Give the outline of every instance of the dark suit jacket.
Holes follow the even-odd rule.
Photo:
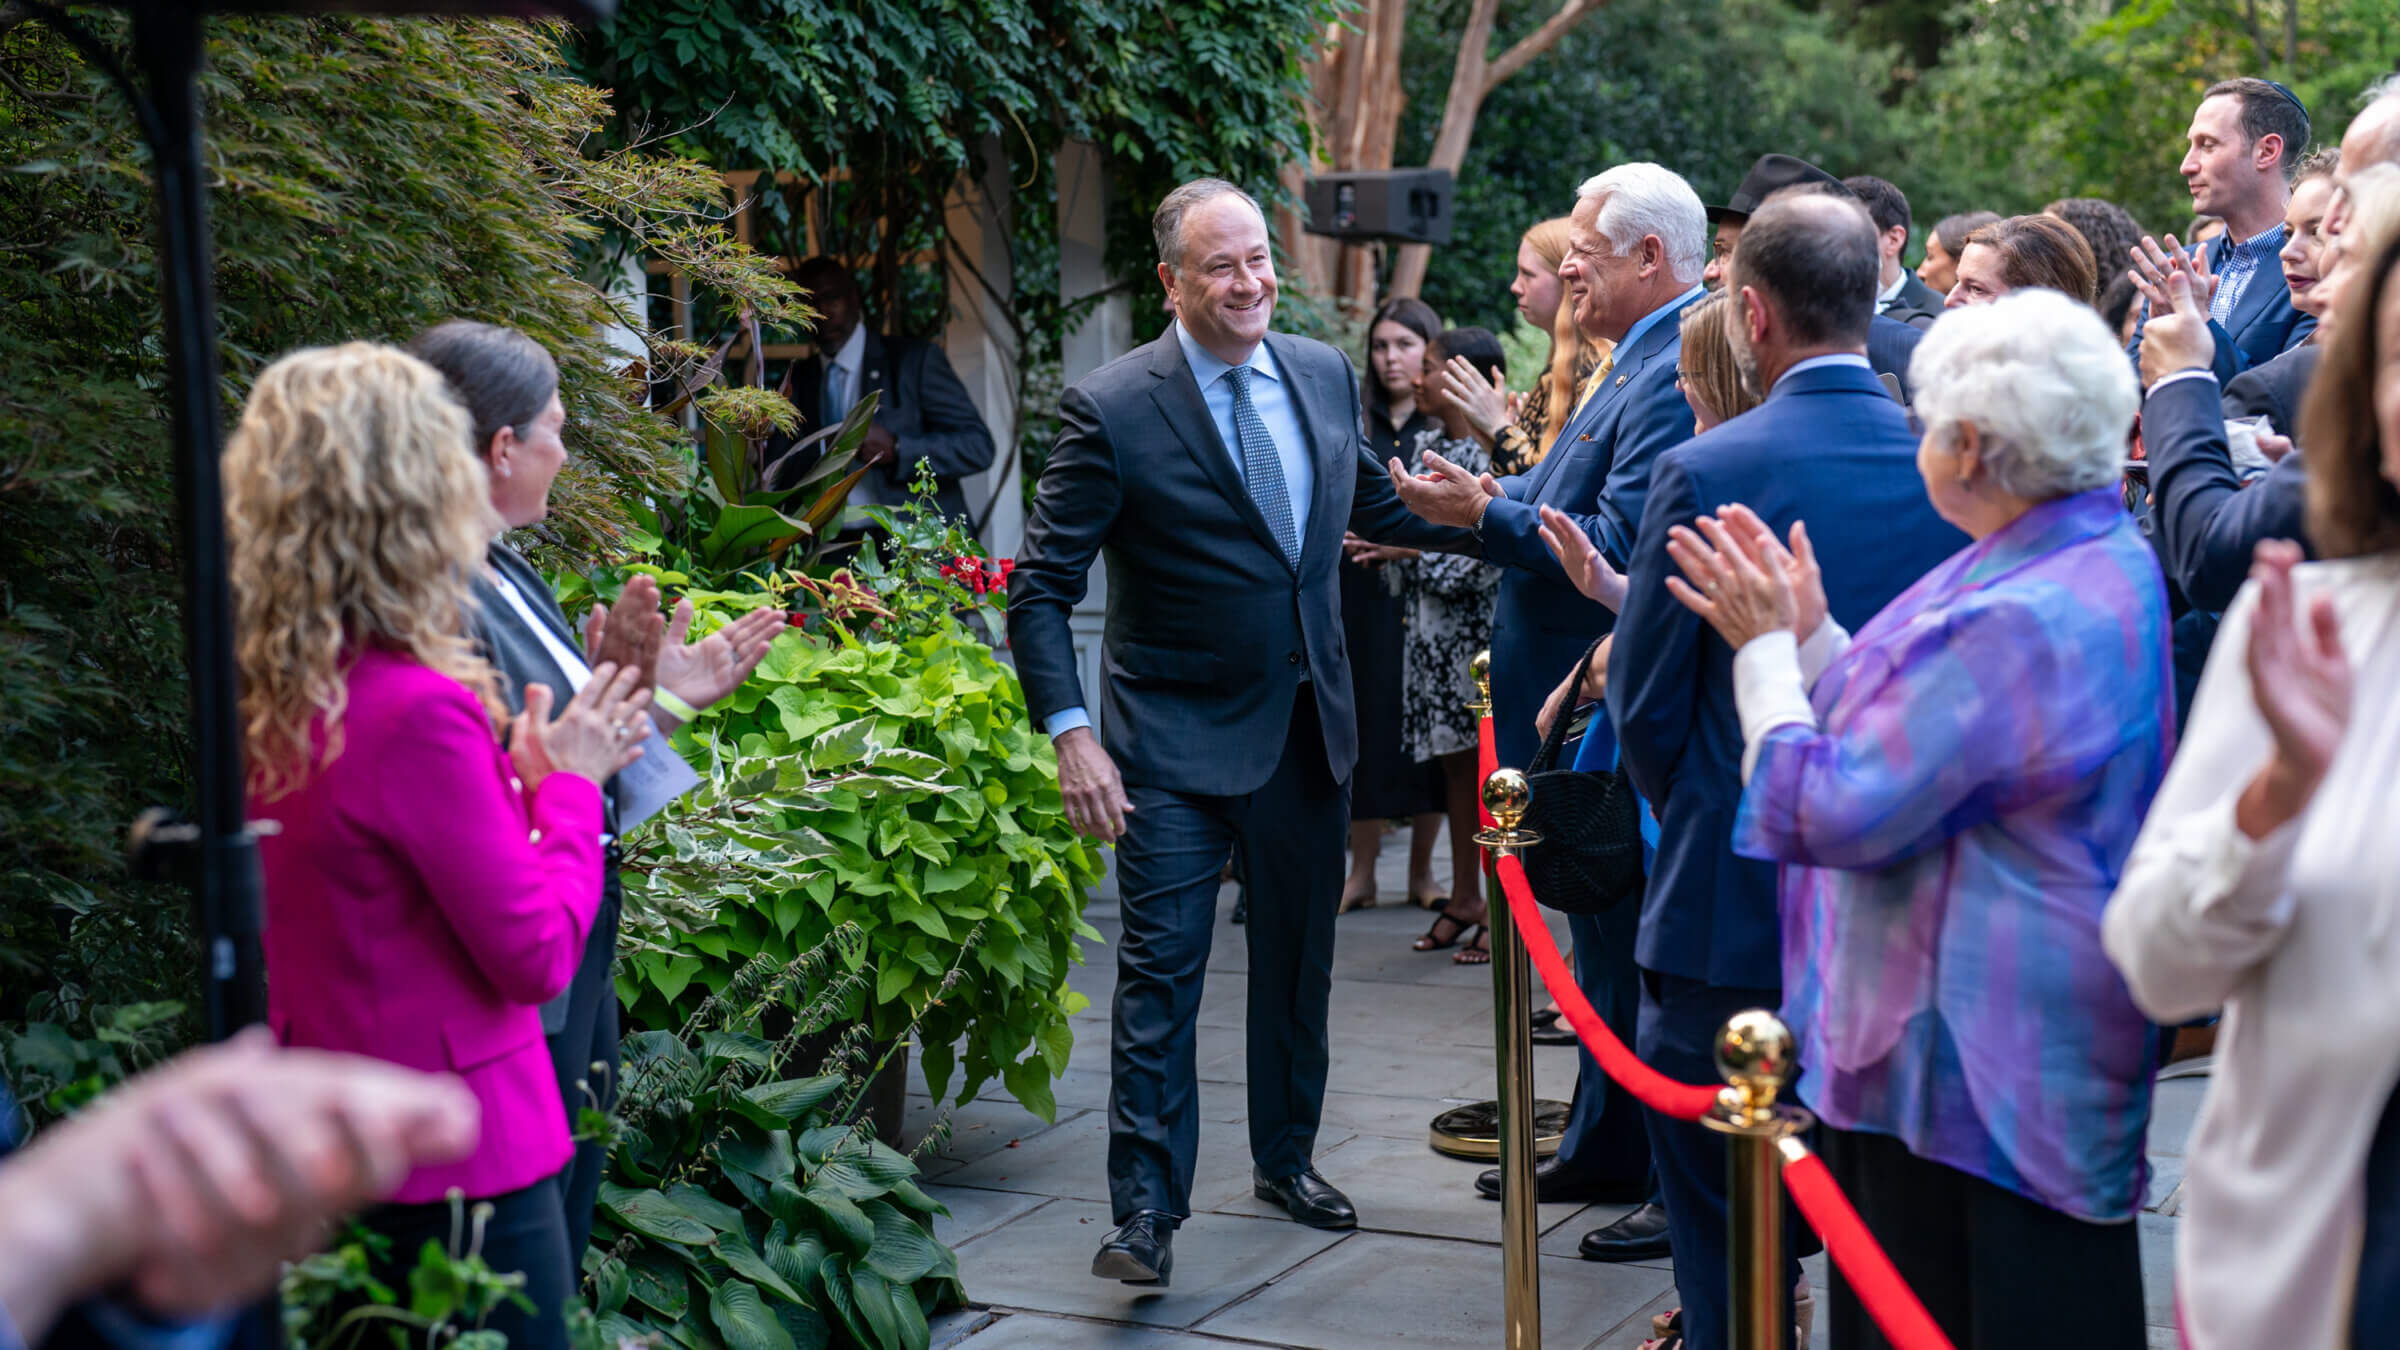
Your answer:
[[[1903,286],[1893,304],[1881,316],[1920,330],[1930,327],[1943,311],[1946,298],[1921,280],[1915,273],[1904,269]]]
[[[2213,381],[2195,378],[2160,384],[2144,402],[2142,427],[2150,478],[2150,531],[2168,579],[2195,608],[2216,613],[2226,609],[2247,576],[2258,540],[2287,537],[2308,546],[2305,528],[2305,469],[2298,451],[2278,462],[2266,476],[2244,487],[2233,467],[2223,423],[2228,411]]]
[[[1471,533],[1426,523],[1407,511],[1365,443],[1357,377],[1341,351],[1306,338],[1270,333],[1266,344],[1289,387],[1316,472],[1307,529],[1296,568],[1285,556],[1223,444],[1172,327],[1160,339],[1094,372],[1061,396],[1061,431],[1043,471],[1009,585],[1008,632],[1030,711],[1043,722],[1069,707],[1093,708],[1106,748],[1127,782],[1198,795],[1248,794],[1268,781],[1283,751],[1296,697],[1306,688],[1317,699],[1328,765],[1345,780],[1358,758],[1351,681],[1336,578],[1345,528],[1373,540],[1451,552],[1477,552]],[[1077,674],[1068,614],[1085,593],[1091,561],[1105,549],[1109,566],[1102,686],[1095,705]]]
[[[1623,569],[1642,515],[1653,464],[1660,453],[1691,438],[1695,419],[1675,380],[1680,348],[1679,311],[1657,320],[1630,349],[1618,350],[1608,382],[1563,426],[1549,454],[1530,473],[1502,480],[1506,495],[1488,506],[1480,528],[1486,559],[1508,567],[1500,579],[1490,649],[1495,744],[1500,765],[1523,768],[1540,744],[1533,724],[1544,700],[1596,638],[1612,630],[1614,614],[1580,594],[1538,536],[1538,507],[1546,504],[1572,517],[1614,566]]]
[[[1666,590],[1664,579],[1681,573],[1666,553],[1667,531],[1734,501],[1749,505],[1782,537],[1796,519],[1806,521],[1821,565],[1832,618],[1853,631],[1968,539],[1933,513],[1915,464],[1918,442],[1904,411],[1865,370],[1844,366],[1815,368],[1779,380],[1764,404],[1663,455],[1658,461],[1630,570],[1632,581],[1610,661],[1607,702],[1633,783],[1660,814],[1660,839],[1634,955],[1643,968],[1723,986],[1773,988],[1781,986],[1775,865],[1734,856],[1729,839],[1741,795],[1742,736],[1735,707],[1731,649]]]
[[[537,634],[526,627],[521,615],[479,570],[472,581],[477,604],[476,639],[485,656],[502,675],[502,693],[512,713],[522,712],[525,685],[543,683],[554,693],[554,717],[572,696],[573,686]],[[511,582],[551,633],[579,652],[582,645],[544,578],[525,558],[504,542],[495,541],[487,552],[487,563]],[[603,907],[587,937],[587,950],[604,944],[613,951],[617,937],[616,902],[618,891],[616,853],[613,847],[604,853]],[[575,990],[572,985],[541,1008],[544,1035],[555,1036],[563,1029]],[[618,832],[615,776],[602,785],[604,819],[610,835]],[[609,979],[608,964],[594,960],[599,980]],[[587,980],[583,967],[578,967],[577,981]]]
[[[876,483],[881,500],[901,501],[920,463],[930,463],[939,484],[937,500],[945,515],[964,518],[969,512],[958,479],[987,469],[995,459],[995,445],[986,424],[940,347],[921,339],[865,333],[858,395],[880,394],[874,422],[894,433],[897,450],[894,463],[875,468],[861,484]],[[801,414],[803,434],[822,427],[825,357],[821,352],[795,363],[789,377],[789,395]],[[771,490],[793,484],[822,457],[813,453],[781,464],[768,486]],[[773,464],[793,438],[780,437],[770,441],[766,457]]]
[[[1925,331],[1884,314],[1874,318],[1870,326],[1867,353],[1872,371],[1877,375],[1890,374],[1898,381],[1901,391],[1901,401],[1905,404],[1913,402],[1913,389],[1909,382],[1908,365]]]
[[[2226,418],[2265,415],[2275,430],[2286,437],[2297,438],[2302,403],[2323,351],[2319,344],[2307,343],[2242,372],[2224,385],[2223,405]]]

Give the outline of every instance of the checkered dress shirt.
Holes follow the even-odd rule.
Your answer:
[[[2263,265],[2275,261],[2282,248],[2284,229],[2280,223],[2271,229],[2240,243],[2227,245],[2213,267],[2218,282],[2210,306],[2210,317],[2221,325],[2227,323],[2249,283]]]

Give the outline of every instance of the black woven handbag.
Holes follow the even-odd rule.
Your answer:
[[[1639,807],[1633,786],[1621,767],[1600,773],[1556,768],[1571,713],[1580,703],[1586,673],[1598,640],[1576,665],[1572,693],[1526,771],[1532,795],[1523,825],[1542,834],[1543,842],[1523,851],[1523,867],[1537,902],[1564,913],[1590,915],[1604,912],[1640,894],[1643,877]]]

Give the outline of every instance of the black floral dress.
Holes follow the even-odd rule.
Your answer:
[[[1468,667],[1474,655],[1489,645],[1500,568],[1475,558],[1424,552],[1415,558],[1389,565],[1404,607],[1405,629],[1402,658],[1401,740],[1408,754],[1419,763],[1477,747],[1477,728],[1467,706],[1477,695]],[[1474,439],[1447,440],[1438,424],[1420,428],[1407,459],[1411,472],[1423,472],[1428,449],[1472,473],[1487,472],[1490,457]]]

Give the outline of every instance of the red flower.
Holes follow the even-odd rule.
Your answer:
[[[805,626],[807,615],[796,611],[787,615],[787,627],[794,628],[801,628]]]

